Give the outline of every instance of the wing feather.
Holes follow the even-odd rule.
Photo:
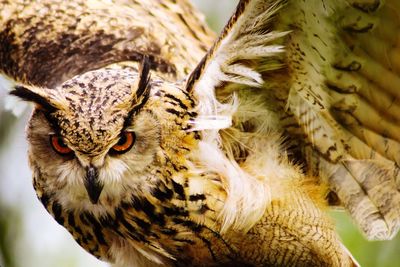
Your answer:
[[[400,206],[400,197],[393,174],[398,168],[393,156],[389,156],[384,139],[389,140],[398,148],[399,136],[399,122],[395,113],[396,107],[382,111],[384,101],[394,104],[399,93],[398,86],[399,76],[388,67],[390,63],[387,56],[392,44],[385,42],[374,42],[375,34],[382,27],[379,14],[374,13],[372,6],[366,10],[367,2],[360,8],[360,2],[348,1],[322,2],[314,1],[315,5],[313,10],[300,16],[304,19],[302,30],[299,34],[294,33],[288,45],[288,58],[298,54],[298,50],[289,48],[294,44],[307,55],[314,54],[313,59],[310,63],[305,59],[298,63],[294,61],[288,64],[293,73],[291,78],[305,84],[299,89],[292,85],[290,90],[289,99],[293,91],[307,90],[309,95],[323,95],[323,101],[319,101],[316,97],[303,100],[313,104],[318,103],[323,105],[328,113],[318,112],[319,120],[336,126],[328,131],[322,130],[322,135],[331,136],[329,144],[324,138],[316,137],[306,126],[301,127],[311,140],[313,146],[325,159],[317,159],[333,163],[334,174],[327,175],[327,164],[320,164],[319,176],[328,181],[343,203],[370,239],[388,239],[393,237],[398,230],[400,222],[398,211]],[[318,34],[319,42],[302,41],[312,34]],[[298,71],[299,66],[307,66],[315,72],[308,71],[304,74]],[[343,87],[343,83],[348,83],[354,80],[354,90],[350,90],[348,85]],[[296,110],[300,103],[289,103],[289,109]],[[323,17],[311,16],[319,8]],[[347,74],[347,81],[341,82],[343,74]],[[369,101],[363,97],[369,89]],[[386,22],[391,24],[399,22],[393,19]],[[308,10],[305,6],[298,6],[299,10]],[[334,69],[335,75],[325,75]],[[372,92],[368,84],[377,87]],[[297,120],[301,125],[301,117],[297,115]],[[377,179],[365,179],[372,176]],[[387,7],[380,5],[381,10]],[[307,25],[311,31],[305,30]],[[327,155],[326,151],[334,152]],[[354,7],[348,9],[348,4]],[[323,30],[329,33],[324,35]],[[385,209],[391,211],[385,213]],[[335,84],[333,89],[330,85]]]
[[[262,157],[269,151],[257,149],[246,141],[256,131],[258,136],[267,136],[272,132],[278,131],[289,144],[284,152],[290,155],[298,162],[303,162],[305,174],[318,176],[317,183],[327,182],[369,239],[390,239],[398,232],[400,225],[399,159],[400,154],[400,3],[395,0],[310,0],[306,1],[286,0],[240,1],[237,11],[228,24],[217,42],[190,78],[187,85],[199,99],[200,105],[216,107],[232,94],[238,95],[237,109],[232,114],[232,128],[221,131],[222,141],[221,145],[227,147],[228,155],[239,161],[246,147],[251,147]],[[257,114],[264,114],[264,120],[246,117],[240,113],[248,114],[251,109]],[[219,109],[201,109],[200,114],[218,116]],[[233,138],[224,138],[224,132],[242,132]],[[265,104],[251,105],[260,100]],[[263,77],[263,83],[258,80]]]
[[[105,0],[75,1],[14,1],[0,0],[0,72],[18,81],[51,88],[76,75],[112,64],[126,61],[139,63],[144,53],[149,56],[152,68],[165,78],[174,81],[185,78],[195,66],[211,45],[214,35],[209,29],[205,27],[197,11],[186,1],[181,0],[175,1],[167,0],[162,2],[154,0],[143,1],[121,0],[109,1]]]

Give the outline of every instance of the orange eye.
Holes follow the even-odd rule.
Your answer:
[[[112,147],[113,152],[120,153],[124,153],[131,149],[135,141],[135,134],[132,132],[124,132],[117,144]]]
[[[64,142],[62,138],[59,136],[55,135],[51,135],[50,138],[50,142],[54,150],[58,153],[62,155],[67,155],[71,153],[72,151]]]

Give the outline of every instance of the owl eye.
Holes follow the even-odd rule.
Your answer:
[[[54,150],[58,153],[62,155],[68,155],[72,153],[72,150],[66,145],[61,137],[56,135],[51,135],[50,138],[50,142]]]
[[[119,140],[117,144],[116,144],[112,147],[112,151],[118,153],[124,153],[130,150],[132,147],[135,141],[135,134],[132,132],[124,132]]]

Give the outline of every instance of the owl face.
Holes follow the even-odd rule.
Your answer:
[[[162,131],[160,121],[162,107],[156,103],[161,102],[159,94],[160,84],[155,85],[153,89],[148,77],[143,71],[139,76],[123,70],[102,69],[83,74],[70,80],[53,90],[32,88],[17,88],[14,94],[37,103],[27,128],[30,161],[34,174],[34,184],[39,196],[41,190],[54,193],[62,204],[82,208],[93,205],[108,205],[124,196],[125,192],[140,192],[145,191],[157,160],[157,155],[162,150],[160,146]]]

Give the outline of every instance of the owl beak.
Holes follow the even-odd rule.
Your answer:
[[[99,198],[103,188],[103,185],[99,180],[97,167],[89,166],[86,170],[86,175],[84,184],[91,202],[94,204],[97,204]]]

